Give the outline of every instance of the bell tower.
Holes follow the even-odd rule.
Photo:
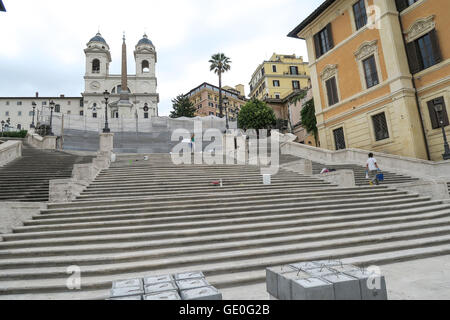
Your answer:
[[[136,77],[155,77],[155,65],[157,61],[157,57],[154,45],[153,44],[146,34],[144,34],[142,39],[136,45],[134,53],[136,65]]]
[[[109,65],[111,62],[111,58],[110,49],[108,45],[99,32],[87,44],[87,48],[84,50],[86,58],[85,76],[88,77],[99,77],[97,76],[105,77],[109,75]]]

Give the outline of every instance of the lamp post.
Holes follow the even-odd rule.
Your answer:
[[[52,101],[50,101],[50,104],[49,102],[51,111],[50,118],[50,131],[49,135],[52,136],[54,135],[52,131],[52,122],[53,110],[55,106],[55,103]]]
[[[2,136],[3,138],[3,134],[5,122],[3,119],[1,122]]]
[[[226,95],[223,99],[224,107],[225,105],[226,121],[226,127],[227,131],[229,129],[228,114],[228,108],[229,100],[227,96]]]
[[[33,113],[32,124],[31,123],[30,128],[35,128],[35,121],[34,123],[35,115],[36,103],[34,102],[32,102]]]
[[[443,114],[443,108],[444,106],[440,103],[434,106],[436,113],[438,116],[438,120],[442,129],[443,136],[444,142],[444,150],[443,159],[446,160],[450,160],[450,148],[447,140],[444,123]]]
[[[108,110],[107,112],[108,106],[108,101],[110,97],[110,94],[106,89],[103,94],[104,95],[105,103],[105,126],[103,130],[103,133],[110,133],[110,130],[108,124]]]

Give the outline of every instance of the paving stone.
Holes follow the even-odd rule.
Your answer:
[[[294,271],[292,272],[285,273],[281,274],[278,274],[278,299],[281,300],[291,300],[292,298],[291,287],[292,280],[303,279],[312,277],[307,273],[303,271]]]
[[[222,294],[215,288],[211,286],[207,286],[209,287],[203,287],[187,290],[185,290],[181,291],[181,296],[183,300],[222,300]]]
[[[115,288],[111,289],[111,298],[123,297],[130,296],[142,295],[144,294],[144,290],[139,286],[135,286],[137,287],[131,287]]]
[[[326,275],[321,278],[333,284],[334,291],[334,295],[336,300],[361,300],[361,296],[360,281],[353,277],[343,274],[333,274],[329,275]]]
[[[181,300],[181,298],[177,291],[175,290],[171,290],[173,291],[168,291],[151,294],[146,295],[144,296],[144,300]]]
[[[292,300],[335,300],[333,284],[330,283],[322,279],[313,277],[313,278],[300,279],[294,280],[293,279],[291,287],[292,293]]]
[[[195,278],[197,279],[192,279],[180,280],[176,282],[178,287],[180,291],[193,289],[197,288],[210,286],[210,284],[203,278]]]
[[[366,270],[354,270],[346,272],[346,274],[360,280],[360,284],[361,296],[362,300],[386,300],[388,299],[387,295],[387,291],[385,277],[382,275],[376,274]],[[376,284],[380,285],[377,289]]]
[[[145,293],[147,294],[158,293],[167,291],[178,290],[177,285],[173,282],[167,282],[163,283],[158,283],[145,286]]]
[[[126,297],[112,298],[106,300],[142,300],[142,296],[138,295],[136,296],[128,296]]]
[[[278,298],[278,278],[279,274],[281,274],[294,271],[297,270],[292,267],[285,265],[287,266],[282,266],[272,267],[266,268],[266,288],[268,293],[272,296]]]
[[[161,275],[159,276],[150,276],[144,277],[144,285],[158,284],[159,283],[173,282],[173,277],[170,275]]]
[[[205,277],[203,273],[199,271],[194,272],[180,273],[179,273],[174,276],[175,280],[182,280],[199,278],[203,278]]]
[[[113,281],[112,286],[113,289],[118,288],[135,287],[139,287],[143,288],[143,284],[142,279],[129,279],[127,280],[123,280]]]

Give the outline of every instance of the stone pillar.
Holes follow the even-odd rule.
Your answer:
[[[102,152],[112,152],[113,148],[113,140],[114,134],[112,133],[101,133],[100,136],[100,147],[99,151]]]
[[[57,136],[45,136],[43,140],[42,147],[42,149],[49,150],[56,150],[57,146],[56,142],[57,140]]]

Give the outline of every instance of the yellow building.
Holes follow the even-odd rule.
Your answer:
[[[219,88],[206,82],[188,92],[186,95],[196,108],[195,116],[207,116],[211,115],[215,116],[219,116],[220,113],[219,108]],[[229,119],[233,121],[237,119],[237,116],[240,110],[247,101],[245,97],[244,86],[242,85],[237,85],[236,88],[225,86],[222,89],[222,97],[227,97],[229,102],[227,107],[224,105],[223,114],[225,118],[227,112],[227,114]]]
[[[450,29],[450,0],[327,0],[288,35],[306,40],[321,147],[333,150],[348,148],[358,148],[424,159],[442,160],[444,145],[441,122],[445,128],[446,132],[450,136],[448,116],[450,93],[450,39],[447,34]]]
[[[302,57],[298,57],[294,55],[284,55],[274,53],[269,61],[264,61],[256,70],[253,74],[250,83],[250,97],[260,99],[258,100],[273,99],[283,99],[296,90],[304,89],[308,87],[309,74],[308,63],[304,62]]]

